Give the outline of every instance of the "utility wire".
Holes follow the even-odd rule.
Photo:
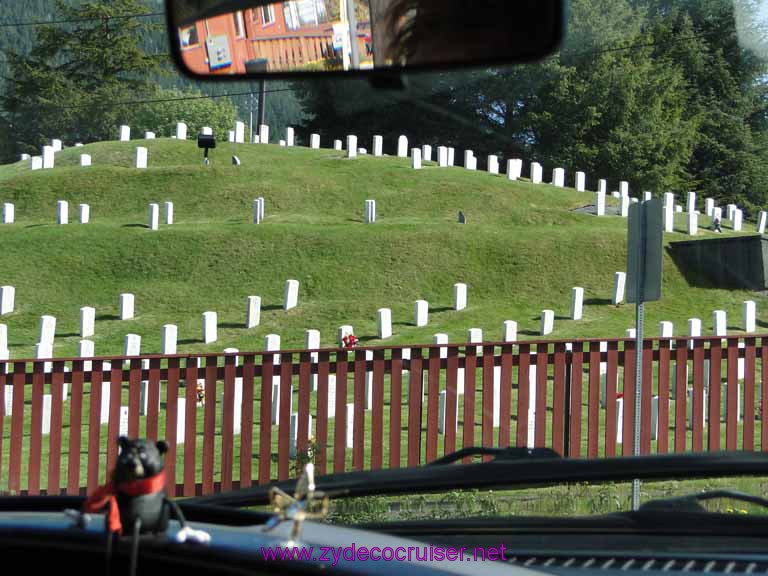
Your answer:
[[[74,19],[43,21],[9,22],[0,22],[0,28],[11,27],[29,27],[38,26],[57,25],[78,23],[91,22],[100,22],[106,20],[119,20],[139,18],[147,18],[165,16],[165,12],[158,12],[154,13],[143,13],[97,17],[93,17]]]

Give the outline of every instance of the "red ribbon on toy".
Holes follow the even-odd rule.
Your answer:
[[[110,533],[122,534],[122,526],[116,497],[117,493],[129,496],[138,496],[152,494],[162,491],[165,485],[165,472],[161,471],[157,475],[143,479],[124,482],[117,484],[110,482],[98,488],[86,501],[84,505],[84,513],[94,513],[99,512],[108,506],[107,517],[107,528]]]

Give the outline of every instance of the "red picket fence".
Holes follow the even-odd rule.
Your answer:
[[[572,340],[315,350],[85,359],[15,360],[0,363],[0,492],[2,494],[82,494],[103,483],[117,456],[116,437],[121,433],[168,441],[166,460],[170,492],[180,496],[208,494],[291,477],[305,461],[313,460],[320,473],[419,465],[466,446],[548,446],[568,457],[628,455],[632,454],[636,352],[633,340]],[[761,426],[761,415],[768,391],[768,335],[751,337],[650,339],[644,341],[641,434],[641,453],[713,450],[755,450],[758,436],[760,449],[768,451],[768,427]],[[204,404],[198,405],[198,386],[205,389]]]

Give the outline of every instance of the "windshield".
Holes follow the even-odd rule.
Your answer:
[[[297,477],[310,462],[318,475],[423,465],[468,446],[547,448],[569,459],[711,451],[766,451],[768,428],[762,428],[762,402],[768,399],[765,227],[768,222],[768,128],[766,106],[768,7],[748,0],[571,0],[560,51],[533,64],[409,75],[404,89],[383,90],[360,78],[268,80],[264,82],[196,83],[180,75],[171,64],[163,3],[157,0],[36,1],[4,6],[0,28],[0,494],[85,494],[108,481],[119,457],[118,435],[165,441],[166,490],[179,497],[214,494]],[[467,514],[584,514],[631,509],[631,485],[528,488],[497,497],[461,489],[425,497],[369,498],[358,513],[352,500],[331,509],[333,521]],[[255,42],[251,29],[321,14],[324,26],[340,15],[339,2],[284,2],[204,19],[179,31],[185,57],[210,66],[210,41]],[[759,478],[642,484],[641,501],[723,486],[768,497],[766,483]],[[731,502],[724,509],[757,510]],[[360,45],[374,41],[366,28]]]

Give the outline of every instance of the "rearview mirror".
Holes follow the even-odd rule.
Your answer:
[[[557,49],[563,33],[564,0],[166,0],[170,38],[175,60],[182,71],[194,77],[260,77],[290,74],[362,72],[373,73],[380,70],[428,69],[527,62],[540,59]]]

